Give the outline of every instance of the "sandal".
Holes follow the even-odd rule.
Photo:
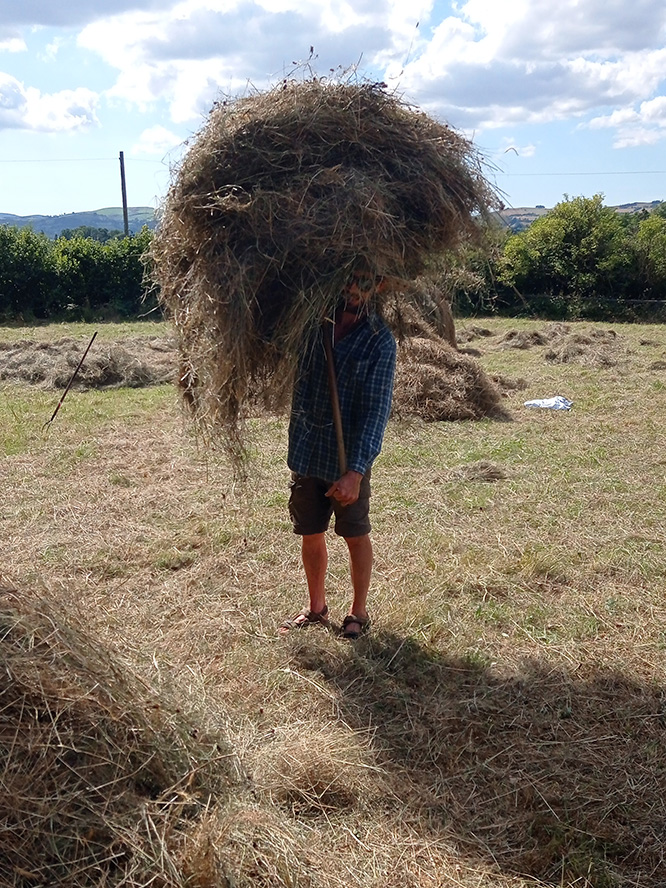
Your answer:
[[[342,624],[341,634],[343,638],[350,640],[355,640],[369,631],[371,624],[370,617],[361,617],[351,614],[345,617]],[[353,628],[355,625],[359,627],[357,630]]]
[[[320,624],[327,628],[331,625],[328,619],[328,607],[326,604],[324,609],[319,613],[309,610],[304,610],[300,612],[292,618],[285,620],[280,626],[278,631],[283,634],[293,629],[298,629],[312,625]]]

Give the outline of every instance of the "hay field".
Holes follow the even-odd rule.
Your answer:
[[[376,468],[373,506],[376,567],[370,602],[374,633],[353,646],[318,628],[280,639],[275,626],[306,601],[298,548],[286,515],[285,421],[264,415],[254,422],[254,473],[247,487],[236,484],[224,457],[200,450],[185,426],[172,384],[72,390],[48,433],[40,430],[58,402],[58,391],[42,382],[6,377],[0,384],[0,517],[4,553],[0,570],[0,823],[0,886],[288,886],[292,888],[586,888],[655,888],[666,884],[666,603],[666,327],[476,320],[457,321],[458,341],[499,384],[510,419],[432,423],[393,418]],[[332,539],[329,605],[339,620],[348,604],[346,558]],[[83,351],[92,330],[0,330],[0,343],[75,338]],[[575,402],[570,413],[524,408],[523,401],[560,394]],[[106,327],[99,335],[103,345],[142,337],[136,328]],[[149,336],[167,336],[167,329],[151,324]]]

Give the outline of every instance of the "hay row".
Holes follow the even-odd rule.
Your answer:
[[[502,402],[502,392],[515,386],[509,381],[492,380],[472,358],[458,352],[422,325],[417,328],[432,338],[415,337],[399,350],[394,400],[394,416],[401,419],[418,418],[428,421],[449,421],[475,419],[487,416],[506,419],[508,414]],[[134,338],[103,346],[100,355],[91,350],[72,387],[80,391],[94,389],[149,386],[176,382],[176,346],[171,340]],[[0,346],[0,381],[29,383],[50,390],[63,390],[80,360],[81,344],[68,338],[49,343],[17,342],[4,349]],[[265,409],[257,400],[247,409],[255,415]]]
[[[137,338],[102,345],[98,343],[87,356],[72,385],[73,390],[81,390],[128,387],[137,388],[177,381],[173,345],[161,338],[147,339]],[[48,389],[62,390],[69,382],[80,361],[83,350],[80,342],[71,338],[62,338],[49,342],[38,342],[27,340],[0,344],[0,382],[22,382]]]

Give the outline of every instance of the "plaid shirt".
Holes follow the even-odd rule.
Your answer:
[[[363,319],[334,346],[334,359],[348,469],[365,474],[381,450],[384,432],[390,414],[396,356],[396,343],[388,327],[376,315]],[[289,428],[288,466],[292,471],[332,482],[341,476],[332,410],[324,346],[320,334],[302,359],[294,391]]]

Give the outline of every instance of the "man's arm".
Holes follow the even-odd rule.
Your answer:
[[[350,505],[358,499],[361,481],[381,449],[385,429],[390,413],[391,407],[396,355],[395,342],[391,334],[386,331],[386,335],[377,354],[376,359],[363,381],[361,392],[357,406],[358,426],[354,439],[350,443],[347,455],[349,470],[332,485],[327,492],[327,496],[332,496],[343,505]]]

